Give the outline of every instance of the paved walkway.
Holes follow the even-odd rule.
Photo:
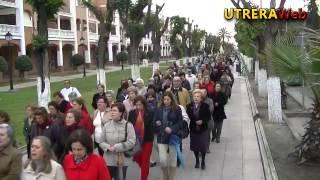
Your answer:
[[[236,78],[231,99],[226,107],[226,111],[228,119],[225,120],[220,144],[215,143],[211,143],[211,153],[207,155],[207,169],[204,171],[194,168],[194,163],[195,163],[193,154],[189,149],[189,139],[184,140],[184,153],[186,165],[185,169],[178,169],[176,180],[265,180],[260,155],[258,144],[255,131],[246,87],[245,80],[241,78]],[[131,165],[128,170],[128,180],[139,180],[140,172],[138,169],[137,165]],[[149,180],[162,180],[161,172],[159,166],[151,169]]]

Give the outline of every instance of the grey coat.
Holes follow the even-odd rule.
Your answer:
[[[107,163],[108,166],[118,166],[119,159],[120,157],[123,161],[122,167],[123,166],[128,166],[130,162],[132,162],[133,161],[129,158],[123,156],[123,152],[125,152],[133,148],[136,142],[136,136],[134,128],[132,124],[128,122],[127,133],[128,131],[127,138],[127,139],[124,143],[125,137],[125,132],[126,120],[122,119],[121,121],[113,121],[113,120],[106,122],[106,123],[103,128],[100,142],[102,142],[98,145],[103,149],[104,153],[104,158]],[[115,148],[115,152],[113,152],[107,151],[109,147],[113,146],[113,144]]]

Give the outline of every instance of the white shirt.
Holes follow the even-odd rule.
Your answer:
[[[101,140],[102,132],[102,117],[104,117],[104,113],[106,112],[101,112],[99,110],[93,122],[94,128],[95,126],[94,133],[94,137],[96,142],[100,143],[99,141]]]
[[[186,76],[186,78],[189,82],[191,87],[191,92],[193,89],[194,84],[197,80],[196,76],[193,74],[192,73],[190,77],[188,73]]]
[[[81,95],[77,88],[73,87],[70,87],[67,89],[68,88],[64,88],[60,91],[62,95],[63,95],[65,100],[68,101],[69,101],[69,97],[68,96],[71,92],[75,92],[77,95],[77,97],[81,97]]]

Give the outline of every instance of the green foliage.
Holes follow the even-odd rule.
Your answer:
[[[150,60],[152,60],[154,56],[154,51],[148,51],[147,54],[147,58]]]
[[[319,29],[320,27],[320,17],[318,13],[318,8],[316,2],[316,0],[310,0],[308,6],[308,17],[306,21],[307,25],[307,27],[314,29]]]
[[[60,10],[63,5],[64,7],[64,1],[62,0],[26,0],[26,2],[32,6],[34,10],[34,11],[38,13],[39,9],[44,6],[46,10],[48,18],[50,19],[54,18],[54,15]]]
[[[174,16],[170,18],[170,23],[172,28],[171,32],[171,36],[170,41],[171,45],[175,45],[174,44],[176,40],[176,36],[178,35],[182,35],[184,31],[184,25],[187,23],[185,17],[175,16]]]
[[[82,65],[85,61],[84,57],[79,54],[76,54],[71,57],[71,62],[73,66],[78,66]]]
[[[31,71],[33,67],[32,66],[31,58],[29,56],[25,55],[20,55],[22,56],[18,56],[16,60],[15,65],[16,69],[22,72]]]
[[[220,37],[212,35],[213,34],[208,34],[210,35],[206,35],[205,44],[205,51],[208,55],[209,54],[213,53],[214,54],[218,52],[220,48],[221,44],[221,40]]]
[[[192,33],[192,50],[194,54],[198,53],[201,47],[201,44],[204,39],[206,34],[207,34],[205,30],[195,29]]]
[[[4,57],[0,56],[0,72],[7,72],[8,70],[8,64]]]
[[[238,44],[238,49],[239,47],[240,52],[247,56],[252,57],[254,57],[255,56],[256,44],[257,37],[262,33],[263,33],[266,27],[266,25],[264,21],[253,21],[249,24],[248,22],[241,20],[237,22],[235,26],[236,36],[235,34],[235,39]]]
[[[128,53],[124,51],[121,52],[120,52],[116,55],[116,59],[121,62],[123,63],[124,62],[128,60]]]
[[[32,41],[32,48],[35,50],[42,50],[48,47],[48,41],[47,37],[46,37],[39,35],[34,35]]]

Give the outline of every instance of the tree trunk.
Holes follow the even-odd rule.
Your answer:
[[[98,53],[97,66],[97,84],[102,84],[106,86],[106,80],[104,67],[105,65],[105,54],[107,45],[108,37],[109,35],[105,32],[107,32],[105,23],[100,22],[99,27],[100,31],[100,35],[98,43],[98,47],[97,51]],[[101,74],[102,73],[104,74]]]
[[[122,71],[124,70],[124,65],[123,61],[121,61]]]
[[[152,76],[153,77],[156,70],[159,70],[159,63],[158,62],[154,62],[153,65],[153,70],[152,73],[153,71]]]
[[[159,63],[160,61],[161,51],[161,47],[160,42],[161,44],[160,38],[156,38],[156,41],[154,43],[154,62]]]
[[[280,78],[278,77],[270,77],[267,82],[268,96],[268,117],[269,121],[276,123],[282,123],[282,116],[281,97]]]
[[[258,93],[260,97],[267,97],[267,73],[265,69],[259,69],[258,82]]]
[[[49,68],[49,61],[47,47],[43,47],[43,48],[36,50],[35,53],[36,56],[38,61],[38,69],[39,73],[37,86],[38,96],[38,106],[42,106],[47,108],[47,105],[50,100],[51,95],[50,92]],[[46,39],[48,39],[48,27],[47,22],[48,18],[47,17],[46,6],[44,5],[40,5],[39,7],[38,18],[38,22],[37,26],[38,35],[45,38]]]
[[[131,38],[129,39],[133,41],[130,43],[129,50],[129,61],[131,65],[131,73],[133,80],[138,79],[136,78],[140,78],[140,69],[138,56],[138,52],[139,44],[136,43],[133,39],[134,38]]]

